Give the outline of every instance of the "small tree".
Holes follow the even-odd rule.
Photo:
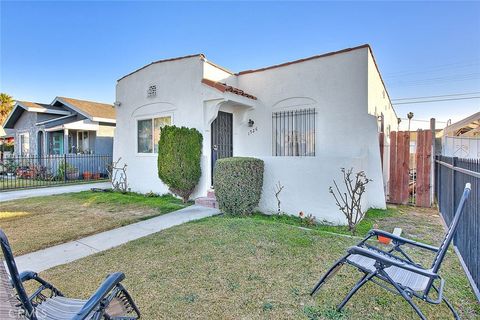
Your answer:
[[[127,164],[123,164],[120,168],[119,164],[121,160],[121,156],[118,160],[113,162],[106,165],[107,173],[108,171],[108,176],[111,182],[113,190],[125,193],[129,191],[128,183],[127,178]]]
[[[333,196],[339,209],[343,212],[347,219],[349,231],[355,234],[357,224],[364,218],[364,212],[362,212],[361,203],[362,196],[366,190],[366,185],[372,180],[367,178],[364,171],[357,172],[352,178],[353,172],[353,168],[346,170],[345,168],[341,168],[346,191],[342,192],[338,186],[335,180],[332,180],[335,186],[335,190],[331,185],[329,191]]]
[[[275,185],[274,190],[275,195],[277,202],[277,214],[281,214],[281,205],[280,194],[283,190],[284,189],[284,185],[281,185],[280,181],[277,181],[279,182]]]
[[[158,176],[169,188],[171,192],[181,197],[186,203],[198,183],[201,176],[202,135],[199,131],[193,128],[170,126],[166,126],[162,129],[158,149]]]

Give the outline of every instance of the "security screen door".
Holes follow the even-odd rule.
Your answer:
[[[216,160],[233,156],[233,114],[219,111],[216,119],[212,122],[211,127],[211,146],[212,148],[211,153],[212,165],[211,169],[212,175],[212,186],[213,184],[213,176],[215,164]]]

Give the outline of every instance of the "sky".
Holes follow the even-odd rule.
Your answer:
[[[208,59],[235,72],[243,70],[262,67],[368,43],[372,46],[380,70],[392,99],[453,95],[434,99],[450,99],[480,97],[480,2],[203,2],[170,2],[89,1],[33,2],[0,0],[0,91],[12,95],[14,99],[50,103],[57,95],[111,103],[115,100],[115,88],[116,80],[139,67],[160,59],[204,52]],[[437,119],[438,127],[450,119],[454,122],[480,110],[480,98],[395,105],[398,117],[405,118],[409,111],[413,111],[418,124],[433,117]],[[394,104],[411,100],[393,100]]]

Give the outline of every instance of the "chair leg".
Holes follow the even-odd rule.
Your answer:
[[[343,265],[345,262],[345,260],[348,255],[347,255],[338,260],[320,279],[314,287],[309,295],[313,296],[317,293],[323,284],[330,278],[336,274]]]
[[[448,308],[449,308],[453,315],[456,320],[460,320],[460,317],[456,311],[451,303],[444,297],[443,296],[443,300],[446,304]]]
[[[337,310],[337,311],[341,311],[342,309],[345,305],[356,292],[368,281],[377,273],[365,273],[364,275],[356,284],[350,291],[341,303],[338,305]]]
[[[442,299],[445,303],[452,313],[455,319],[458,320],[460,319],[460,317],[453,306],[447,299],[444,295],[442,298]],[[438,294],[439,292],[439,291],[433,284],[432,287]]]

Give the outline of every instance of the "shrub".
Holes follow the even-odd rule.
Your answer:
[[[219,207],[223,212],[233,214],[250,214],[258,204],[260,199],[263,183],[264,161],[259,159],[239,157],[233,157],[218,160],[215,165],[214,182],[215,193],[218,201]]]
[[[169,188],[171,192],[181,197],[186,203],[201,177],[201,169],[202,135],[198,130],[191,128],[171,126],[165,126],[161,131],[161,135],[158,150],[158,176]]]

